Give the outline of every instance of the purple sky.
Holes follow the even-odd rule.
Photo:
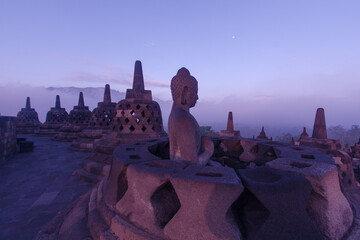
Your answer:
[[[166,100],[170,99],[169,82],[179,68],[185,65],[199,81],[199,103],[211,102],[219,108],[208,110],[209,118],[218,113],[226,118],[227,111],[234,111],[234,118],[245,123],[283,123],[288,120],[300,125],[304,122],[312,122],[317,107],[324,107],[330,124],[342,124],[346,126],[360,123],[359,97],[360,89],[360,0],[335,1],[331,0],[233,1],[177,1],[173,0],[153,1],[146,0],[118,1],[30,1],[0,0],[0,90],[1,100],[14,93],[6,90],[8,86],[16,87],[23,86],[27,87],[50,86],[102,87],[108,82],[112,88],[123,92],[131,86],[133,68],[135,60],[142,60],[146,87],[152,90],[154,96]],[[4,101],[0,101],[0,111],[3,115],[11,114],[3,111]],[[22,103],[26,96],[20,95]],[[194,108],[194,114],[201,111]],[[54,104],[51,99],[49,108]]]

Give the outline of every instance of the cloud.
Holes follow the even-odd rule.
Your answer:
[[[253,100],[257,102],[262,101],[264,101],[274,99],[275,96],[271,95],[259,95],[257,96],[253,99]]]
[[[132,86],[133,80],[133,72],[128,71],[125,67],[117,65],[108,64],[99,62],[88,58],[75,56],[70,54],[61,54],[60,56],[73,63],[78,66],[79,69],[89,69],[87,70],[77,70],[70,72],[64,77],[60,78],[63,81],[75,83],[90,83],[102,85],[106,84],[106,83],[114,85],[124,85],[129,88]],[[169,88],[169,83],[155,80],[152,80],[152,77],[144,74],[145,88],[150,90],[152,87],[163,88]]]

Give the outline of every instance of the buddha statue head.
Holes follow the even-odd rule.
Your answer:
[[[192,76],[190,74],[189,70],[183,67],[183,68],[179,69],[176,75],[172,78],[171,83],[171,91],[173,100],[175,104],[179,107],[186,108],[190,108],[195,106],[196,102],[198,99],[198,83],[196,79]]]

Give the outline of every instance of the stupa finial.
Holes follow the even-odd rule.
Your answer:
[[[103,102],[106,103],[111,103],[111,99],[110,86],[111,85],[107,84],[105,86],[104,97]]]
[[[134,75],[133,80],[133,90],[138,91],[143,91],[145,90],[144,85],[144,80],[143,76],[142,65],[141,61],[137,60],[135,63]]]
[[[61,108],[60,100],[60,96],[58,95],[56,95],[56,99],[55,108]]]
[[[83,92],[80,92],[79,95],[78,105],[79,107],[83,107],[86,105],[84,103]]]
[[[25,107],[26,109],[30,109],[31,107],[30,101],[30,97],[27,97],[26,102],[26,106]]]
[[[228,115],[227,127],[227,131],[234,131],[233,118],[232,112],[229,112]]]
[[[327,139],[327,131],[326,126],[324,109],[322,108],[318,108],[316,114],[313,131],[312,138],[323,139]]]

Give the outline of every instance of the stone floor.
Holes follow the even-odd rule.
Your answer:
[[[25,137],[29,140],[34,142],[35,147],[33,152],[16,154],[0,164],[0,240],[10,240],[33,239],[43,226],[51,220],[63,208],[91,189],[92,185],[79,180],[73,174],[74,170],[80,168],[82,161],[89,153],[73,152],[68,150],[70,143],[54,142],[48,137],[37,137],[29,135],[17,137]]]

